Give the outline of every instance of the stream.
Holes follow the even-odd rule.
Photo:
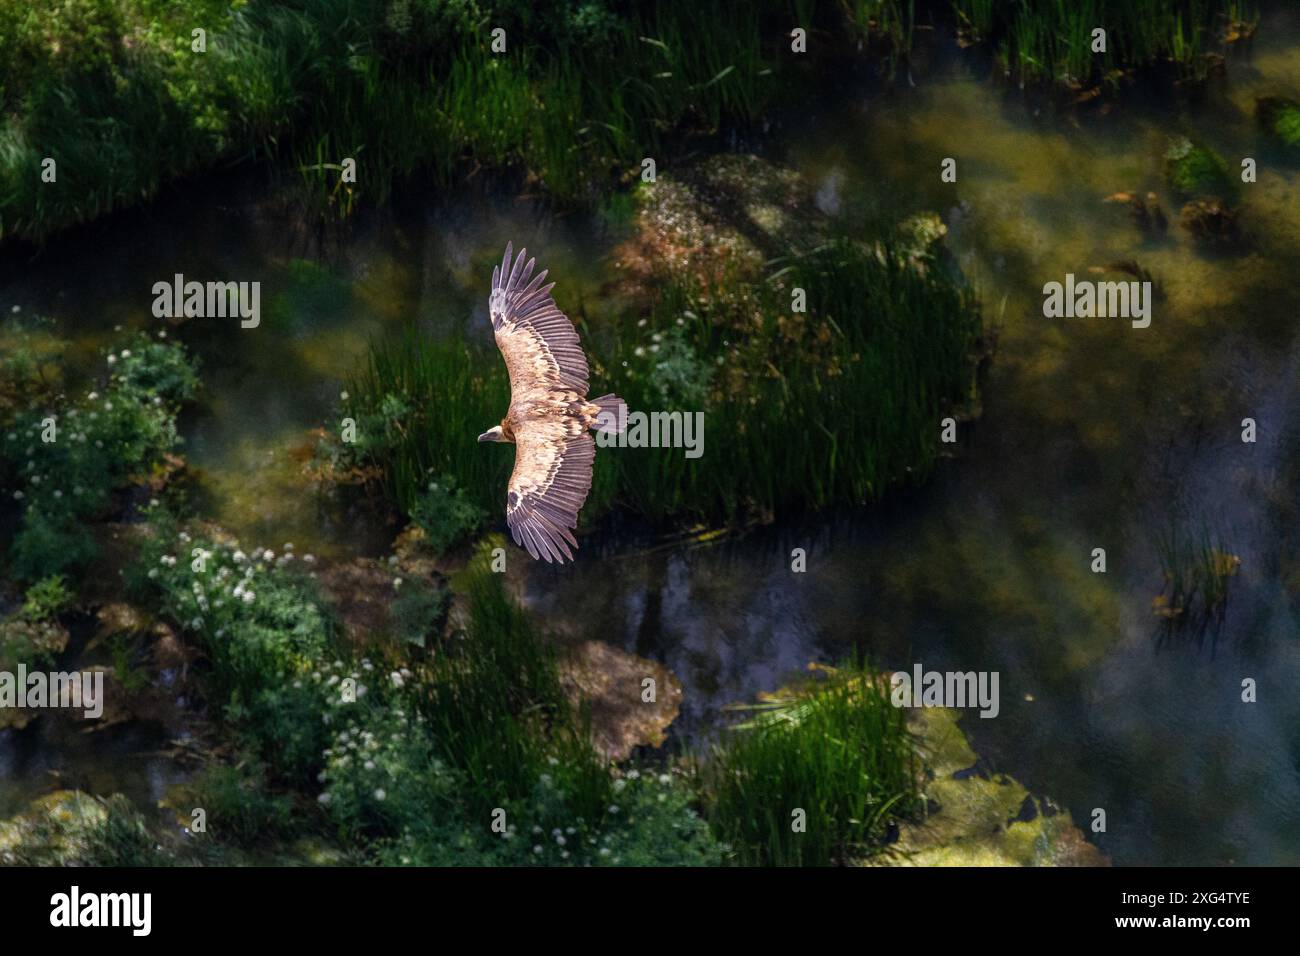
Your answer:
[[[598,638],[668,665],[685,687],[675,737],[687,744],[708,739],[727,705],[776,688],[812,661],[835,662],[858,648],[885,668],[1000,672],[1000,718],[965,714],[961,725],[987,763],[1057,801],[1085,831],[1096,807],[1106,810],[1107,832],[1087,834],[1117,865],[1300,864],[1300,541],[1296,536],[1300,358],[1300,178],[1263,144],[1253,116],[1256,95],[1300,90],[1300,9],[1280,14],[1191,108],[1139,94],[1120,98],[1108,115],[1038,112],[966,59],[947,55],[891,93],[837,97],[762,143],[762,152],[801,171],[830,215],[876,196],[899,196],[943,216],[948,250],[979,291],[998,340],[978,419],[961,424],[955,452],[923,487],[894,491],[878,506],[770,527],[699,549],[596,533],[574,566],[509,563],[528,605],[549,627],[578,638]],[[430,334],[486,336],[490,264],[508,238],[529,247],[597,321],[620,227],[597,214],[556,216],[542,200],[469,191],[454,198],[412,195],[385,211],[363,213],[342,243],[302,234],[240,179],[219,178],[60,239],[35,257],[0,259],[0,311],[51,316],[77,368],[95,370],[115,327],[157,329],[150,287],[172,277],[262,281],[262,326],[244,331],[236,320],[201,319],[172,330],[202,359],[202,404],[184,417],[185,454],[209,516],[247,542],[333,558],[384,554],[396,529],[340,517],[302,488],[299,460],[290,454],[324,418],[371,338],[415,320]],[[40,731],[0,731],[0,816],[53,787],[54,772],[88,790],[156,801],[174,778],[147,726],[67,741]],[[1241,562],[1223,624],[1203,639],[1161,640],[1151,602],[1163,589],[1155,534],[1170,521],[1211,528]],[[1201,139],[1229,159],[1258,158],[1259,182],[1244,187],[1242,241],[1230,250],[1207,251],[1182,228],[1162,177],[1162,154],[1179,134]],[[1121,319],[1044,319],[1042,285],[1132,259],[1162,283],[1149,329]],[[1108,194],[1156,192],[1171,221],[1165,236],[1144,236]],[[957,158],[957,183],[940,182],[940,161]],[[1241,703],[1244,678],[1257,681],[1259,704]],[[1258,421],[1257,442],[1240,440],[1244,417]],[[791,571],[791,549],[806,549],[807,572]],[[1093,548],[1106,549],[1106,573],[1091,571]]]

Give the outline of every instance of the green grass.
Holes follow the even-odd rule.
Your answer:
[[[704,760],[700,780],[707,817],[718,838],[732,846],[737,862],[750,865],[832,865],[858,859],[879,851],[890,816],[903,816],[917,809],[916,763],[903,712],[891,704],[888,679],[857,664],[832,672],[825,682],[774,697],[758,707],[756,716],[734,729]],[[806,829],[798,833],[794,824],[798,810],[803,810]]]
[[[592,394],[615,390],[634,410],[704,412],[703,455],[689,460],[680,448],[600,448],[584,519],[591,520],[616,504],[653,520],[737,521],[763,515],[875,500],[898,481],[924,479],[938,458],[941,418],[972,398],[975,354],[982,326],[977,302],[970,290],[935,266],[923,275],[888,248],[879,256],[866,244],[837,239],[817,249],[774,264],[772,278],[742,291],[762,325],[742,335],[727,329],[732,316],[709,311],[729,307],[696,302],[686,288],[664,287],[644,327],[628,316],[594,330],[578,327],[593,366]],[[350,463],[377,470],[383,493],[407,515],[436,476],[451,475],[472,501],[493,516],[500,513],[513,460],[512,448],[477,444],[475,436],[501,419],[510,400],[504,364],[495,349],[429,339],[411,330],[405,337],[373,343],[366,367],[350,382],[343,413],[358,422],[358,442],[333,448]],[[800,332],[790,332],[790,288],[804,287],[810,305]]]
[[[165,183],[215,166],[263,159],[290,173],[312,205],[345,216],[362,200],[383,201],[396,185],[416,175],[448,188],[479,167],[521,169],[563,201],[580,201],[615,184],[649,154],[657,156],[685,134],[714,132],[724,123],[749,124],[776,98],[790,95],[798,75],[787,70],[790,11],[732,0],[673,0],[637,8],[594,2],[365,2],[361,0],[293,0],[232,5],[210,0],[77,0],[34,10],[16,0],[0,0],[0,227],[0,235],[36,239],[154,195]],[[192,52],[189,32],[198,24],[208,30],[207,53]],[[341,184],[339,164],[348,156],[358,161],[357,183]],[[506,53],[490,51],[490,29],[507,30]],[[42,159],[57,161],[57,182],[41,182]],[[840,22],[837,10],[817,10],[824,23]]]
[[[564,694],[555,649],[544,641],[518,605],[505,593],[500,576],[490,571],[491,552],[485,545],[461,574],[459,583],[468,600],[469,624],[462,640],[454,637],[435,654],[418,707],[434,738],[436,753],[471,780],[472,792],[464,795],[473,815],[486,821],[495,807],[529,798],[543,773],[551,773],[572,812],[590,822],[601,820],[610,801],[612,781],[607,766],[592,747],[585,718]]]
[[[365,368],[346,385],[349,396],[341,411],[358,422],[356,447],[340,446],[339,451],[361,463],[379,466],[384,493],[405,513],[411,514],[425,493],[429,483],[444,475],[453,477],[474,503],[494,514],[501,507],[514,457],[497,446],[478,445],[476,436],[502,419],[509,403],[509,384],[504,366],[497,352],[458,341],[432,340],[412,328],[400,337],[372,342]]]
[[[1254,4],[1233,3],[1222,0],[985,0],[951,0],[960,22],[995,51],[1008,72],[1021,83],[1067,84],[1084,87],[1116,84],[1121,70],[1170,66],[1183,78],[1204,78],[1209,67],[1204,54],[1220,48],[1219,33],[1230,19],[1253,21],[1259,17]],[[1092,29],[1106,29],[1106,53],[1092,53]]]

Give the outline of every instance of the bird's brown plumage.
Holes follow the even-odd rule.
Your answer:
[[[554,561],[571,560],[577,543],[572,533],[591,486],[595,444],[588,432],[603,409],[618,415],[619,400],[610,395],[592,402],[587,400],[589,368],[574,327],[549,295],[554,283],[543,284],[547,271],[533,275],[535,260],[526,260],[523,249],[511,263],[512,245],[508,244],[501,266],[494,268],[489,308],[497,345],[507,365],[511,388],[511,403],[501,426],[504,437],[516,444],[516,458],[507,493],[507,522],[515,541],[536,558]]]

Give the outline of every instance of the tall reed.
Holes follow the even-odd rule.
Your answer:
[[[699,781],[707,816],[718,837],[732,846],[738,862],[749,865],[829,865],[857,860],[880,850],[891,816],[902,817],[918,809],[915,756],[902,711],[891,704],[888,679],[859,664],[832,671],[825,683],[774,696],[754,709],[758,714],[728,734],[703,760]]]

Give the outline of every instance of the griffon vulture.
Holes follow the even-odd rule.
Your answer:
[[[508,244],[500,267],[494,267],[489,309],[497,345],[506,363],[511,389],[510,403],[505,419],[478,437],[478,442],[513,442],[516,446],[514,469],[509,480],[506,509],[507,523],[515,541],[534,557],[552,561],[572,560],[576,541],[572,533],[591,486],[595,444],[588,430],[616,431],[627,418],[623,401],[612,394],[588,401],[588,365],[572,323],[557,307],[550,293],[555,283],[543,284],[547,271],[533,275],[535,262],[522,248],[511,264],[512,244]]]

